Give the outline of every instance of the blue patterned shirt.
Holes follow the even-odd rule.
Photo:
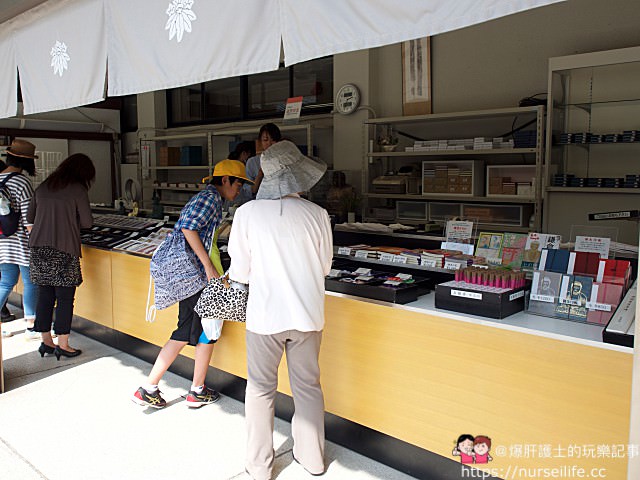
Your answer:
[[[207,252],[209,252],[215,231],[221,221],[223,200],[214,185],[208,184],[206,189],[191,198],[187,204],[183,207],[178,220],[175,225],[173,234],[178,234],[183,235],[181,229],[185,229],[198,231],[201,240]]]

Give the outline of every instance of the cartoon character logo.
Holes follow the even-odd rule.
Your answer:
[[[462,464],[470,464],[474,463],[473,451],[474,441],[474,437],[469,434],[463,434],[458,437],[455,448],[454,446],[452,453],[453,456],[460,456],[460,460]]]
[[[488,436],[480,435],[475,437],[469,434],[463,434],[458,437],[455,447],[452,452],[452,456],[459,456],[462,464],[486,464],[494,459],[489,454],[491,447],[491,440]]]
[[[475,437],[473,446],[474,458],[476,464],[485,464],[492,460],[492,458],[489,453],[491,446],[491,439],[486,436],[480,435]]]

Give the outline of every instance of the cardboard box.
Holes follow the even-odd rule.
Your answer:
[[[158,166],[176,166],[180,165],[181,152],[179,147],[160,147],[158,151]]]

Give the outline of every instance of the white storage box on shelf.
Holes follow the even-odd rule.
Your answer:
[[[525,198],[533,200],[535,196],[536,165],[488,165],[486,168],[486,196],[490,198],[510,197]]]
[[[462,215],[466,218],[477,220],[480,225],[495,226],[505,226],[528,227],[530,218],[533,213],[533,204],[527,204],[523,205],[517,204],[482,204],[478,203],[470,204],[462,204]]]
[[[429,215],[428,217],[430,221],[440,222],[448,220],[453,217],[461,217],[461,204],[459,203],[433,202],[429,202]]]
[[[484,195],[484,163],[479,160],[458,160],[452,161],[439,160],[435,161],[422,161],[422,173],[423,195],[436,196],[480,196]]]
[[[424,202],[404,201],[397,200],[396,205],[396,219],[400,221],[402,220],[415,221],[421,221],[425,222],[428,221],[428,203]]]

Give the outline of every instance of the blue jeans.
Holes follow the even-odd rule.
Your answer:
[[[18,282],[19,275],[21,274],[24,287],[23,296],[23,305],[24,317],[32,319],[35,318],[35,310],[37,299],[37,286],[31,282],[30,273],[30,267],[13,264],[3,263],[0,266],[0,305],[4,305],[10,293]]]

